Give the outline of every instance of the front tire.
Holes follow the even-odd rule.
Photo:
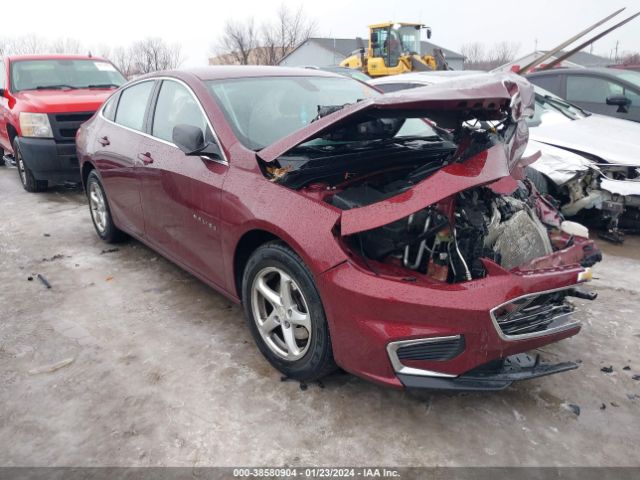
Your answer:
[[[245,317],[251,332],[260,350],[270,363],[287,377],[301,381],[313,381],[327,375],[337,368],[334,361],[328,326],[323,306],[311,274],[301,259],[290,249],[282,243],[276,241],[265,244],[257,249],[250,257],[244,271],[242,288]]]
[[[107,197],[98,174],[94,169],[87,176],[86,189],[92,221],[97,234],[100,238],[108,243],[117,243],[125,239],[126,235],[116,227],[113,221],[108,202]]]
[[[47,191],[48,186],[48,181],[44,180],[36,180],[34,177],[32,172],[26,164],[19,146],[18,139],[16,138],[13,143],[14,155],[19,176],[24,189],[28,192],[34,193]]]

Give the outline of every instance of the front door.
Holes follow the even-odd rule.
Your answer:
[[[220,200],[223,182],[228,168],[226,162],[186,155],[172,143],[173,127],[182,124],[193,125],[203,129],[207,138],[213,141],[211,128],[194,94],[182,83],[172,80],[164,80],[158,94],[150,128],[151,138],[144,138],[139,149],[139,155],[146,165],[142,173],[142,203],[145,219],[145,229],[148,239],[158,248],[214,283],[223,286],[224,277],[220,229]]]

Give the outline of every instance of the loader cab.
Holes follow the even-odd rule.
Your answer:
[[[370,32],[368,58],[368,65],[369,75],[378,76],[402,73],[410,70],[402,59],[414,54],[420,55],[420,33],[423,26],[419,24],[387,23],[369,26]]]

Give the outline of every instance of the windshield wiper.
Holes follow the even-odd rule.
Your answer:
[[[63,84],[56,84],[54,85],[48,85],[38,86],[34,88],[37,90],[43,90],[52,89],[56,90],[65,89],[75,89],[79,88],[71,85]]]
[[[102,84],[92,84],[88,85],[85,87],[80,87],[83,88],[90,88],[88,89],[95,88],[118,88],[120,85],[113,83],[106,83]]]
[[[559,110],[567,116],[569,116],[565,110],[574,109],[579,111],[586,116],[589,116],[590,114],[579,107],[554,97],[547,95],[544,96],[545,101],[555,108]],[[574,119],[576,118],[568,117]]]

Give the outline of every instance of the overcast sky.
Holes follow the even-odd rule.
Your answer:
[[[316,0],[303,2],[306,14],[317,22],[319,36],[345,37],[366,36],[367,25],[384,21],[419,21],[431,26],[433,31],[432,42],[456,51],[465,43],[480,41],[490,44],[504,40],[519,42],[521,56],[533,50],[537,38],[539,49],[549,49],[617,9],[627,5],[627,9],[618,16],[620,20],[640,10],[640,1],[564,0],[504,1],[499,2],[471,0],[430,1],[426,0]],[[26,3],[18,2],[11,6],[20,14],[7,17],[0,28],[0,37],[34,33],[45,38],[74,37],[89,46],[103,44],[118,46],[149,36],[159,36],[170,42],[179,42],[182,46],[186,66],[204,65],[214,42],[227,18],[242,20],[252,15],[257,23],[271,19],[282,0],[239,0],[225,1],[181,0],[177,2],[138,0],[112,0],[108,2],[32,0]],[[595,43],[594,53],[609,56],[618,41],[620,51],[640,51],[640,17]],[[299,2],[284,2],[295,8]]]

